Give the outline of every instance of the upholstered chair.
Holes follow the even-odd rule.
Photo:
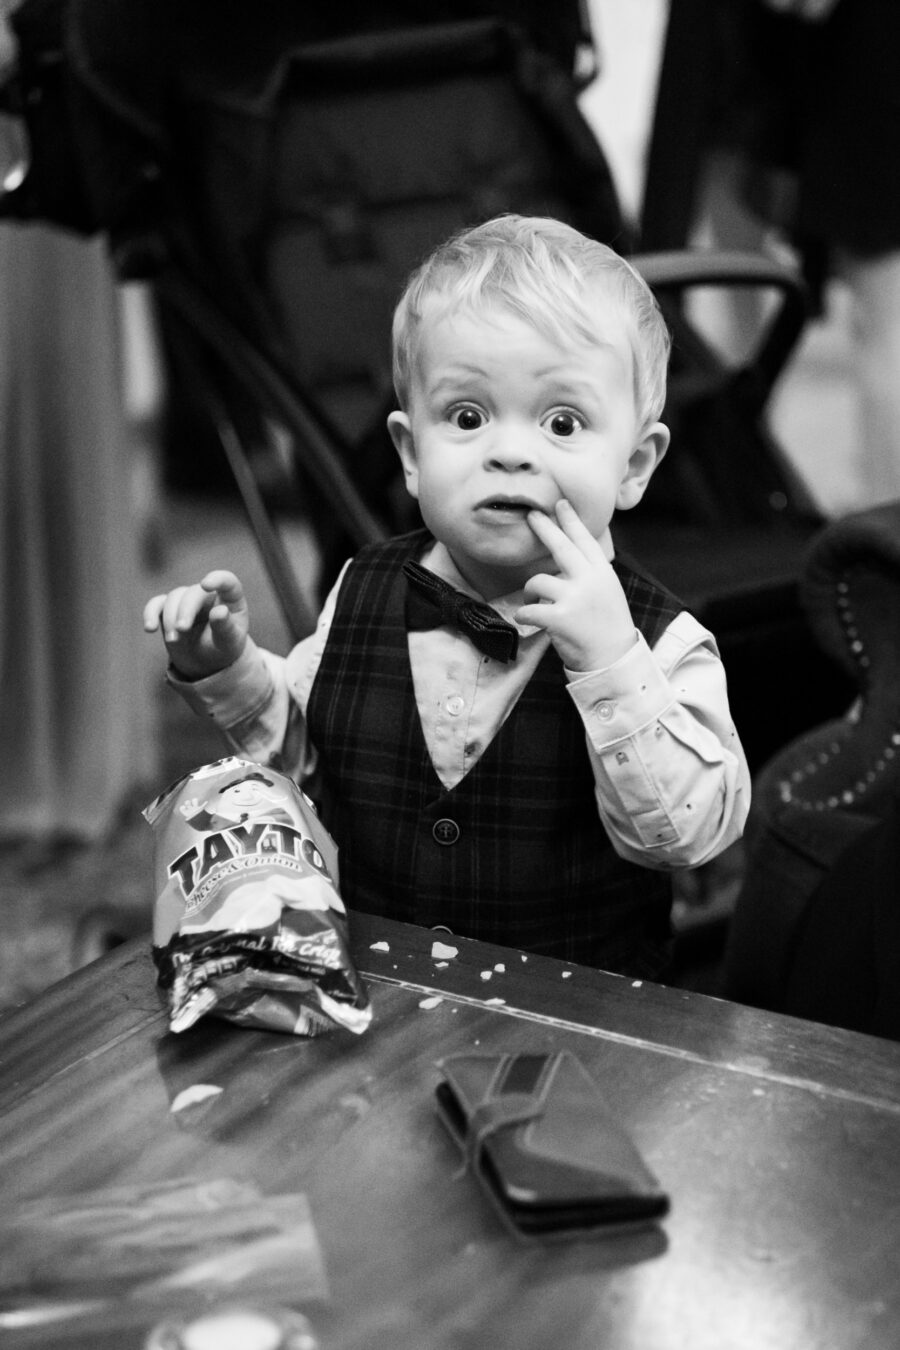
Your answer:
[[[803,607],[826,662],[836,663],[850,675],[858,693],[844,715],[803,734],[773,756],[758,775],[746,838],[746,868],[726,946],[723,993],[733,1000],[900,1039],[900,633],[900,501],[839,518],[820,530],[808,552],[801,592]]]

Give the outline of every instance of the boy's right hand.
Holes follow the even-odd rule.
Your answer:
[[[148,633],[161,630],[172,664],[180,675],[192,680],[214,674],[232,664],[244,651],[248,634],[248,609],[242,585],[234,574],[225,570],[210,571],[198,584],[178,587],[165,594],[155,596],[146,604],[143,614],[143,628]]]

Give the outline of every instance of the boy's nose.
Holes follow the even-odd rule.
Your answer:
[[[528,434],[517,431],[504,434],[500,433],[493,438],[486,457],[488,468],[506,471],[524,471],[534,469],[537,464],[537,456],[529,441]]]

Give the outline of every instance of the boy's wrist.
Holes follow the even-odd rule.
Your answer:
[[[228,669],[241,659],[247,646],[248,638],[244,640],[232,650],[216,650],[201,654],[194,660],[189,659],[184,663],[182,654],[170,649],[169,655],[169,671],[181,683],[195,683],[215,676]]]
[[[169,665],[169,675],[180,684],[194,684],[218,674],[223,670],[227,669],[227,665],[210,669],[199,670],[192,673],[170,660]]]
[[[660,717],[673,703],[673,692],[668,680],[643,637],[638,635],[634,646],[613,665],[604,669],[586,672],[565,668],[568,694],[581,714],[592,742],[597,748],[620,739]]]
[[[170,680],[182,685],[196,685],[208,680],[213,679],[236,666],[241,662],[249,646],[249,642],[245,642],[241,650],[227,659],[223,657],[220,661],[213,665],[205,663],[187,669],[178,663],[176,659],[170,656],[168,671]]]
[[[580,651],[573,649],[568,653],[569,659],[563,658],[566,670],[578,675],[607,671],[628,655],[638,640],[637,630],[632,628],[628,634],[615,639],[583,647]]]

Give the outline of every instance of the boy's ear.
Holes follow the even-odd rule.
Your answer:
[[[401,461],[405,477],[407,490],[415,500],[418,496],[418,467],[414,439],[409,418],[406,413],[398,410],[390,413],[387,420],[387,426],[392,440]]]
[[[630,509],[640,502],[655,470],[663,458],[669,445],[670,431],[662,422],[654,422],[647,428],[640,441],[631,452],[625,474],[619,487],[615,506],[620,510]]]

